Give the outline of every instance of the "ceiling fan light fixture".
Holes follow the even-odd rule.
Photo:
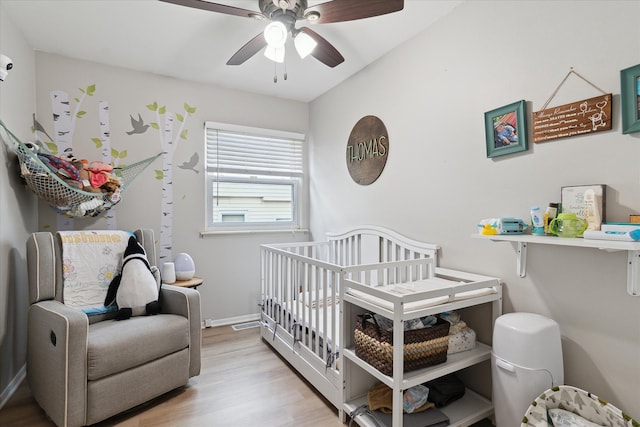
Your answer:
[[[274,21],[267,25],[264,31],[264,36],[266,41],[269,46],[274,47],[283,47],[286,41],[288,32],[286,26],[282,22],[278,21]]]
[[[285,56],[285,46],[277,47],[269,45],[265,49],[264,56],[273,61],[279,63],[283,63]]]
[[[317,41],[307,34],[303,32],[299,32],[294,39],[294,43],[296,50],[301,58],[303,59],[307,56],[314,50],[317,45]]]
[[[311,53],[315,59],[332,68],[344,62],[344,58],[331,43],[307,27],[300,30],[296,29],[296,23],[303,18],[310,24],[336,23],[357,20],[394,13],[403,10],[405,0],[336,0],[317,3],[318,0],[311,0],[312,6],[307,8],[309,0],[257,0],[259,12],[253,10],[217,3],[213,0],[159,0],[196,9],[201,9],[223,14],[270,20],[263,33],[259,33],[246,43],[227,61],[227,65],[240,65],[267,46],[271,49],[265,49],[264,54],[276,61],[284,61],[284,48],[290,33],[302,58]],[[303,36],[295,40],[301,30],[317,42],[315,48],[310,47],[311,43]]]

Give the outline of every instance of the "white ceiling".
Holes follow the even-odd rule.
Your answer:
[[[349,22],[313,25],[313,29],[336,47],[346,59],[343,63],[331,69],[310,56],[303,60],[298,57],[291,43],[287,44],[286,68],[288,79],[283,81],[284,65],[276,65],[259,53],[240,66],[226,66],[226,62],[240,47],[263,30],[265,22],[241,17],[194,9],[153,0],[0,0],[1,5],[12,21],[22,32],[34,50],[199,82],[203,82],[246,91],[306,102],[311,101],[365,67],[398,45],[411,38],[454,9],[462,0],[405,0],[404,10],[392,14]],[[258,0],[219,0],[218,3],[258,11]],[[325,2],[309,0],[309,6]],[[274,71],[278,74],[278,82],[274,83]],[[307,24],[299,22],[297,27]],[[9,56],[11,52],[1,52]]]

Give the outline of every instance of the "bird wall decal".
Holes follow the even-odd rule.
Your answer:
[[[194,152],[194,153],[189,160],[190,161],[184,162],[180,165],[178,165],[179,168],[187,170],[191,170],[195,172],[195,173],[199,173],[199,171],[195,169],[196,164],[197,165],[199,158],[198,152]]]
[[[141,134],[145,132],[149,127],[149,125],[148,124],[144,124],[144,121],[139,112],[138,116],[138,120],[134,119],[134,117],[130,115],[131,123],[133,129],[130,131],[125,132],[129,135],[136,134]]]

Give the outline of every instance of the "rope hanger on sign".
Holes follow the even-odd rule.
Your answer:
[[[570,76],[572,74],[574,74],[599,91],[606,96],[607,93],[590,81],[575,71],[573,67],[571,67],[570,70],[564,78],[556,88],[548,99],[541,108],[540,110],[545,110],[551,101],[557,94],[560,89],[566,81]]]

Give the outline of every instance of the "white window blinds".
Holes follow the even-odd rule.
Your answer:
[[[225,173],[288,177],[301,177],[303,173],[303,144],[304,136],[299,134],[291,134],[272,131],[268,134],[259,130],[229,130],[208,121],[206,127],[206,140],[207,172],[225,174]]]

